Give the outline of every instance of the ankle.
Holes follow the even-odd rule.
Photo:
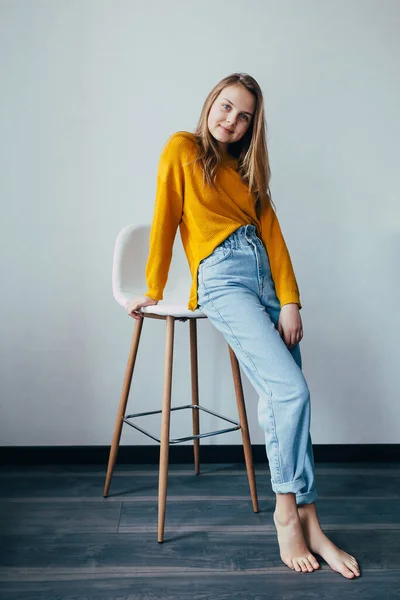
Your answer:
[[[314,501],[313,503],[305,504],[301,504],[297,505],[297,509],[300,511],[306,512],[306,511],[315,513],[316,511],[316,506]]]
[[[282,515],[289,514],[287,515],[294,514],[297,510],[296,501],[296,497],[295,493],[288,493],[283,494],[279,493],[276,493],[276,503],[275,510],[278,514]]]
[[[283,510],[276,507],[273,515],[275,523],[281,526],[285,526],[293,523],[294,522],[299,521],[299,516],[297,510],[291,511],[293,510]]]

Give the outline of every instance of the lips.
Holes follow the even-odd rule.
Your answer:
[[[228,133],[232,133],[234,131],[230,130],[226,129],[226,128],[221,125],[220,125],[222,129]]]

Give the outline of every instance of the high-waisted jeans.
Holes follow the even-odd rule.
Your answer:
[[[271,273],[268,254],[253,225],[247,225],[239,228],[215,249],[213,253],[201,261],[198,273],[198,305],[210,321],[222,334],[235,353],[244,372],[259,396],[258,409],[258,421],[265,433],[266,449],[270,471],[272,488],[275,493],[296,493],[296,505],[313,503],[318,497],[315,486],[314,459],[310,432],[311,407],[309,390],[302,371],[302,363],[299,344],[289,350],[277,330],[280,307]]]

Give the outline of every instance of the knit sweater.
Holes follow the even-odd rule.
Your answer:
[[[146,268],[147,296],[161,301],[167,280],[176,232],[179,225],[182,243],[189,264],[192,280],[188,307],[191,311],[197,308],[197,275],[199,263],[239,227],[249,224],[256,226],[258,237],[262,240],[267,252],[276,293],[281,306],[290,303],[297,303],[301,309],[299,292],[290,257],[275,211],[268,202],[262,210],[259,219],[256,214],[254,196],[242,181],[237,171],[238,159],[234,157],[226,158],[217,174],[216,190],[207,185],[203,189],[202,170],[200,163],[192,164],[197,155],[198,147],[193,134],[181,130],[171,135],[164,147],[159,160],[154,214],[150,234],[149,253]]]

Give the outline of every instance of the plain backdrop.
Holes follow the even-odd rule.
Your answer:
[[[264,93],[272,174],[271,189],[301,292],[304,337],[301,343],[304,372],[311,391],[312,411],[311,435],[314,444],[365,443],[398,443],[400,427],[399,379],[400,295],[399,109],[400,5],[397,0],[146,0],[0,0],[1,292],[1,372],[0,445],[107,445],[111,440],[134,322],[112,298],[111,271],[114,242],[120,229],[130,223],[151,223],[159,156],[168,137],[177,130],[194,130],[206,95],[219,80],[233,72],[245,71],[257,79]],[[236,419],[237,413],[226,343],[207,321],[199,323],[200,401],[206,406]],[[165,326],[161,321],[146,321],[129,403],[129,411],[156,410],[161,404]],[[188,324],[177,323],[172,402],[176,406],[190,402]],[[257,395],[245,379],[244,386],[253,443],[263,443],[263,434],[257,423]],[[190,434],[190,415],[172,413],[172,436]],[[125,426],[122,444],[149,444],[151,440]],[[241,444],[240,432],[204,440],[203,444]],[[202,432],[221,425],[213,417],[201,417]],[[152,417],[142,424],[157,435],[160,418]]]

